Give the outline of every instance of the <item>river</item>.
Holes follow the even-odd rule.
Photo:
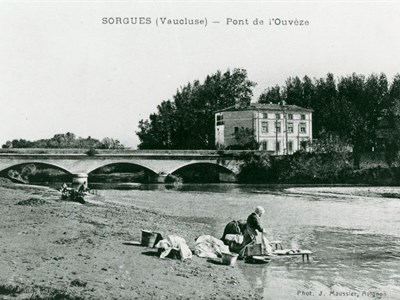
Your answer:
[[[282,189],[256,185],[252,186],[210,184],[208,185],[184,185],[178,188],[166,188],[162,186],[139,186],[133,189],[121,190],[98,190],[99,194],[107,201],[149,209],[172,215],[189,217],[199,221],[208,222],[212,225],[213,231],[208,233],[220,238],[225,224],[234,219],[245,219],[259,204],[265,208],[267,213],[261,218],[271,240],[281,240],[285,249],[308,249],[314,252],[309,261],[303,262],[300,256],[274,258],[269,264],[263,265],[247,264],[241,261],[235,266],[241,269],[254,288],[267,299],[400,299],[400,199],[377,197],[348,196],[331,194],[325,195],[312,194],[304,195],[286,192]]]

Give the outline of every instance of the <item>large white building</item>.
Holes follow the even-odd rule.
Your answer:
[[[215,112],[215,136],[217,148],[225,148],[229,146],[238,144],[234,134],[242,128],[249,128],[254,134],[254,138],[260,146],[260,150],[266,150],[278,155],[291,154],[300,149],[308,150],[309,145],[312,140],[312,110],[292,105],[288,105],[252,103],[246,107],[234,106]]]

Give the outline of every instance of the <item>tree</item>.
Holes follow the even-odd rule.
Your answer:
[[[32,142],[28,141],[24,139],[18,139],[20,140],[15,139],[10,142],[7,142],[6,145],[11,145],[11,148],[31,148],[32,146]]]
[[[281,92],[281,88],[277,85],[271,88],[267,88],[259,97],[258,102],[267,104],[269,103],[278,104],[282,103],[283,97],[282,93]]]
[[[70,148],[103,149],[120,149],[124,147],[119,141],[111,138],[103,138],[102,142],[89,136],[88,138],[77,138],[75,134],[68,132],[65,134],[55,134],[52,138],[48,139],[42,139],[35,141],[18,140],[8,141],[1,148]]]
[[[12,148],[12,142],[11,141],[7,141],[6,143],[2,145],[2,148]]]
[[[332,133],[325,132],[321,132],[319,138],[312,143],[312,152],[315,153],[324,153],[335,152],[339,153],[350,152],[352,149],[351,145],[336,134]]]
[[[292,104],[302,106],[305,101],[303,99],[303,88],[301,80],[296,76],[295,78],[289,77],[286,81],[286,85],[283,91],[284,97],[285,102],[288,104]]]
[[[254,130],[249,128],[241,128],[236,132],[235,133],[235,138],[237,142],[235,145],[230,146],[231,149],[242,150],[257,150],[259,149],[259,145],[256,140]]]
[[[380,123],[381,137],[383,144],[379,146],[383,148],[385,154],[385,158],[387,163],[389,167],[395,166],[399,161],[400,141],[400,74],[397,74],[394,78],[392,83],[388,89],[388,93],[386,98],[385,98],[382,106],[383,110],[382,118]]]
[[[203,83],[197,80],[184,86],[177,90],[176,94],[169,100],[163,101],[157,108],[157,112],[150,115],[148,120],[140,120],[137,134],[140,140],[139,149],[211,149],[215,148],[214,113],[218,110],[237,104],[242,105],[249,105],[252,94],[252,89],[256,84],[247,79],[247,72],[242,69],[235,69],[232,71],[228,70],[224,74],[219,71],[214,74],[207,76]]]
[[[177,112],[174,103],[168,100],[169,101],[163,101],[157,108],[159,113],[155,114],[151,114],[149,118],[151,121],[145,120],[141,120],[139,123],[139,127],[140,131],[136,133],[142,142],[140,149],[152,149],[156,148],[161,149],[169,149],[172,147],[173,141],[180,138],[176,133],[177,130],[176,125],[176,118],[178,118]]]
[[[352,74],[351,76],[343,77],[339,80],[338,87],[338,101],[345,110],[341,112],[341,116],[336,125],[342,127],[341,131],[338,130],[342,136],[347,136],[353,145],[355,152],[369,151],[375,144],[376,140],[376,134],[380,119],[390,102],[388,99],[388,83],[384,74],[379,75],[373,74],[367,78],[362,75]]]
[[[119,140],[107,137],[102,139],[101,144],[103,149],[123,149],[124,147],[125,146],[121,144]]]
[[[311,104],[311,107],[314,111],[313,118],[313,136],[318,138],[322,135],[327,132],[337,132],[331,129],[335,126],[337,115],[335,111],[337,104],[337,89],[335,80],[333,74],[328,73],[326,78],[322,78],[315,81],[315,96]]]
[[[313,104],[316,100],[316,89],[314,84],[311,78],[307,76],[304,76],[302,84],[302,102],[297,104],[301,107],[310,108],[311,108]]]

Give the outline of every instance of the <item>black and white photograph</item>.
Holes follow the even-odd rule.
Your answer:
[[[343,1],[339,0],[265,1],[226,0],[204,1],[178,0],[154,1],[0,0],[0,299],[16,300],[178,299],[353,300],[400,299],[400,1]]]

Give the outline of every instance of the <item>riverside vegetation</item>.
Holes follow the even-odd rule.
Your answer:
[[[245,160],[238,176],[239,182],[246,183],[273,183],[306,184],[358,184],[381,185],[400,185],[400,159],[388,160],[375,167],[358,168],[354,167],[354,154],[347,152],[337,152],[319,153],[297,152],[290,156],[278,157],[274,157],[262,152],[244,152],[237,155],[237,159]]]

